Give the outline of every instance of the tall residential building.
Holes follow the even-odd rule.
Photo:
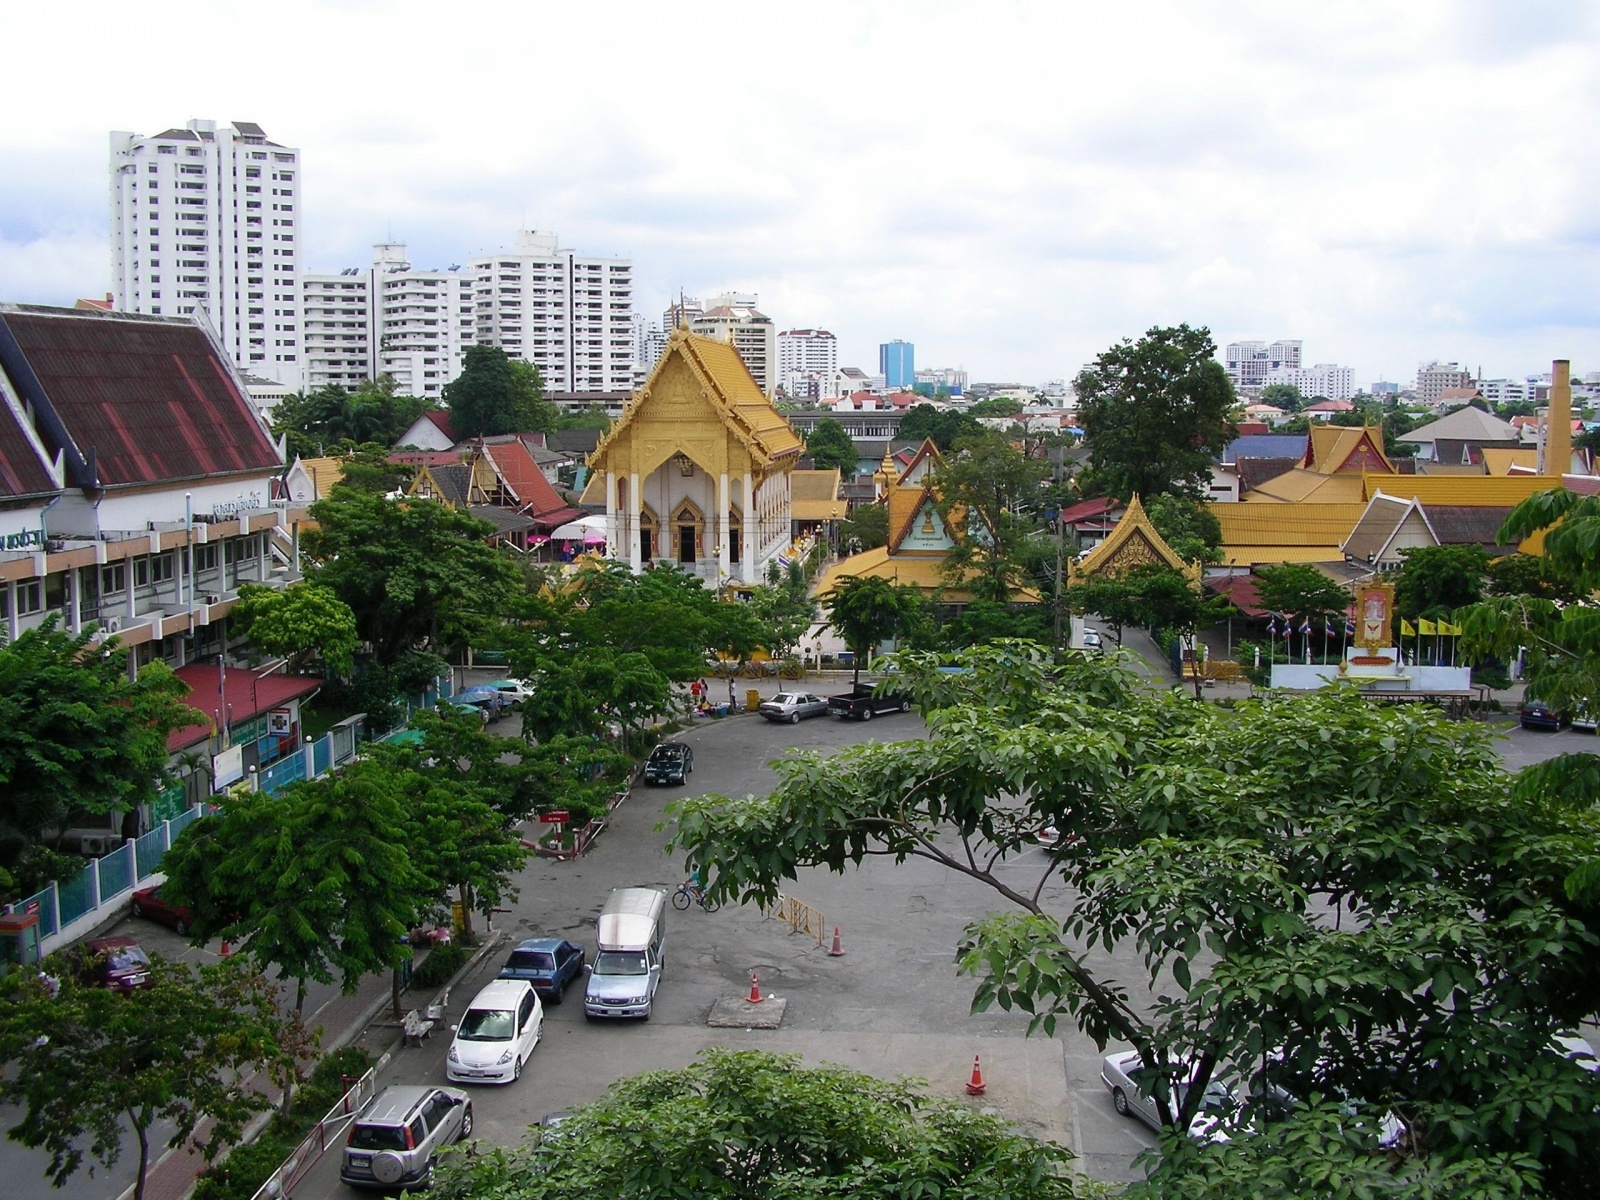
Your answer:
[[[1227,344],[1224,353],[1224,365],[1236,388],[1265,386],[1270,381],[1268,377],[1274,370],[1298,370],[1302,363],[1302,341],[1280,339],[1269,344],[1261,341],[1244,341]]]
[[[301,189],[299,151],[270,141],[259,125],[241,121],[219,128],[214,120],[190,120],[185,127],[147,136],[115,131],[110,134],[110,204],[112,292],[116,309],[137,313],[181,316],[203,311],[235,364],[256,374],[296,388],[302,384],[299,193]]]
[[[1436,402],[1445,390],[1471,387],[1474,383],[1472,373],[1461,368],[1458,364],[1433,362],[1419,368],[1417,375],[1417,395],[1419,402],[1429,404]]]
[[[679,327],[691,328],[694,320],[703,314],[705,307],[698,298],[681,296],[670,303],[663,313],[662,328],[666,334]]]
[[[708,298],[703,313],[689,315],[690,332],[732,343],[757,384],[769,399],[774,395],[777,383],[778,365],[775,327],[771,319],[757,309],[758,295],[731,293]]]
[[[304,324],[306,387],[313,390],[336,383],[349,388],[384,374],[394,379],[398,393],[442,400],[443,387],[460,372],[465,348],[473,344],[476,328],[473,277],[458,270],[414,270],[402,242],[376,244],[371,268],[349,268],[336,275],[308,275],[304,282]]]
[[[1310,367],[1282,367],[1269,371],[1263,382],[1268,385],[1282,383],[1294,386],[1306,397],[1320,396],[1332,400],[1350,400],[1354,394],[1353,373],[1351,368],[1334,364],[1317,364]]]
[[[474,276],[475,340],[539,366],[547,393],[626,392],[633,388],[635,351],[633,338],[632,261],[623,259],[582,257],[560,246],[555,234],[522,230],[514,249],[471,259],[466,269]]]
[[[838,369],[837,339],[830,331],[816,329],[800,329],[777,333],[777,344],[780,382],[787,396],[794,399],[815,401],[835,398]]]
[[[888,343],[880,344],[879,372],[884,378],[886,387],[893,389],[911,388],[915,382],[914,344],[897,339]]]

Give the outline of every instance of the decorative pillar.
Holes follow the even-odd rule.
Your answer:
[[[724,470],[719,477],[718,502],[719,528],[717,537],[718,549],[718,584],[724,578],[731,578],[728,534],[730,523],[730,482],[728,473]]]
[[[634,470],[629,477],[628,518],[628,534],[630,549],[628,560],[632,571],[637,575],[642,569],[641,538],[641,528],[640,519],[642,510],[638,472]]]
[[[605,484],[606,508],[606,531],[608,554],[618,557],[617,524],[617,482],[615,473],[607,468]]]
[[[752,474],[747,470],[743,475],[742,485],[744,514],[741,531],[744,543],[741,549],[741,577],[745,583],[755,582],[755,561],[758,553],[764,544],[764,521],[756,510],[752,488]]]

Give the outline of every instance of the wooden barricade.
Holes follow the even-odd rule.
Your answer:
[[[824,944],[825,919],[820,911],[791,896],[780,894],[774,904],[763,906],[763,917],[778,920],[790,926],[792,932],[814,936],[819,946]]]

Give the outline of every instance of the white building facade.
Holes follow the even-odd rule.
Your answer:
[[[1416,389],[1418,402],[1429,404],[1437,402],[1444,390],[1473,387],[1474,383],[1472,373],[1461,368],[1458,364],[1433,362],[1418,368]]]
[[[830,331],[818,329],[800,329],[777,333],[779,381],[786,395],[793,399],[814,401],[832,399],[837,396],[838,359],[837,339]]]
[[[136,313],[185,316],[203,310],[232,361],[245,370],[295,388],[302,383],[300,236],[300,151],[270,141],[259,125],[243,121],[220,128],[211,120],[190,120],[183,129],[169,129],[152,137],[114,130],[110,136],[111,287],[115,309]]]
[[[1324,363],[1308,367],[1280,368],[1270,372],[1264,382],[1268,385],[1281,383],[1295,386],[1303,396],[1310,397],[1318,396],[1332,400],[1350,400],[1354,394],[1353,371],[1348,367]]]
[[[1260,388],[1269,382],[1268,376],[1273,370],[1298,369],[1302,363],[1302,341],[1280,339],[1270,343],[1262,341],[1242,341],[1227,344],[1224,353],[1224,365],[1236,388]]]

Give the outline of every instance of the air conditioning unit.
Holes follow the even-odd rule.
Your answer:
[[[121,617],[113,616],[109,616],[104,619],[103,624],[104,631],[108,634],[115,634],[120,632],[122,621]]]
[[[80,853],[99,857],[106,853],[108,844],[111,840],[111,834],[85,834],[80,837]]]
[[[221,594],[209,593],[205,595],[205,603],[209,605],[215,605],[222,601]]]

